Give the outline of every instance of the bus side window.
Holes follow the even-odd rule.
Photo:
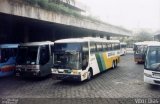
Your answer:
[[[88,44],[86,43],[84,43],[82,47],[82,69],[85,70],[88,65],[89,55],[89,51]]]
[[[96,44],[97,48],[97,52],[101,52],[102,50],[102,44],[100,43],[98,43]]]
[[[103,51],[107,51],[107,45],[103,43]]]
[[[115,44],[115,49],[118,50],[120,49],[120,44],[116,43],[118,44]]]
[[[106,45],[106,51],[109,51],[109,47],[107,42]]]
[[[115,50],[115,44],[113,42],[112,46],[112,50]]]
[[[103,47],[102,43],[99,44],[100,48],[101,53],[103,51]]]
[[[50,55],[49,50],[49,45],[44,45],[46,46],[41,46],[40,51],[40,64],[42,65],[46,64],[49,60],[50,56],[49,53]]]
[[[93,43],[90,43],[90,50],[91,54],[96,52],[96,48],[95,43],[91,42]]]
[[[116,45],[116,49],[119,50],[120,48],[120,44],[117,43]]]
[[[110,47],[109,43],[105,44],[107,45],[107,51],[110,51]]]
[[[112,49],[112,44],[110,43],[108,43],[108,50],[111,51]]]

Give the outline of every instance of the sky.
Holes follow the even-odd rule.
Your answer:
[[[159,31],[160,29],[160,0],[79,0],[82,2],[90,8],[90,13],[96,17],[106,22],[114,25],[121,26],[128,29],[132,30],[141,28],[150,30],[155,31]]]

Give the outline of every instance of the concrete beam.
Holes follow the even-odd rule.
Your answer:
[[[24,17],[41,20],[44,21],[52,22],[54,23],[66,25],[76,27],[78,27],[91,30],[103,32],[108,34],[109,33],[110,33],[115,36],[127,36],[131,35],[131,32],[122,28],[115,26],[109,24],[103,23],[98,22],[83,18],[60,13],[59,12],[49,11],[43,9],[38,7],[34,7],[26,4],[27,3],[22,2],[22,0],[0,0],[0,12],[2,13],[14,15],[22,17]]]

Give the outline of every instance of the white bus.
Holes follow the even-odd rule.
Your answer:
[[[153,84],[160,85],[160,42],[154,42],[149,44],[148,43],[148,47],[145,54],[145,58],[144,69],[144,82],[151,84]]]
[[[27,77],[42,77],[51,74],[51,67],[53,62],[51,52],[52,48],[54,44],[55,43],[48,41],[44,41],[46,42],[33,42],[20,44],[18,48],[18,52],[16,62],[16,76]]]
[[[134,61],[138,63],[144,63],[144,54],[147,48],[148,44],[150,44],[151,42],[151,44],[156,42],[158,41],[145,41],[143,42],[138,42],[134,44],[134,49],[133,47],[134,53]]]
[[[121,42],[120,45],[120,55],[125,55],[127,52],[126,53],[127,43],[123,42]]]
[[[88,79],[88,80],[92,78],[95,75],[108,69],[117,67],[118,62],[119,64],[120,58],[120,42],[117,40],[109,40],[98,38],[72,38],[70,39],[64,39],[55,41],[53,52],[53,58],[54,62],[52,70],[53,78],[53,79],[62,80],[75,80],[82,81]]]

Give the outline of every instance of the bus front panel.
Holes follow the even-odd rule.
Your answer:
[[[51,74],[51,67],[52,61],[50,60],[52,60],[50,55],[50,51],[48,50],[50,50],[48,45],[44,45],[42,46],[23,46],[19,47],[18,55],[17,59],[16,72],[16,76],[29,77],[35,76],[38,77],[45,76]]]
[[[87,76],[86,70],[85,70],[88,65],[88,59],[89,55],[88,51],[88,47],[87,43],[55,43],[54,46],[54,56],[53,54],[54,66],[53,64],[52,70],[53,78],[59,80],[76,80],[81,81],[88,77]]]
[[[144,71],[144,82],[151,84],[155,84],[160,85],[160,46],[149,46],[146,54],[144,68],[145,68]]]

